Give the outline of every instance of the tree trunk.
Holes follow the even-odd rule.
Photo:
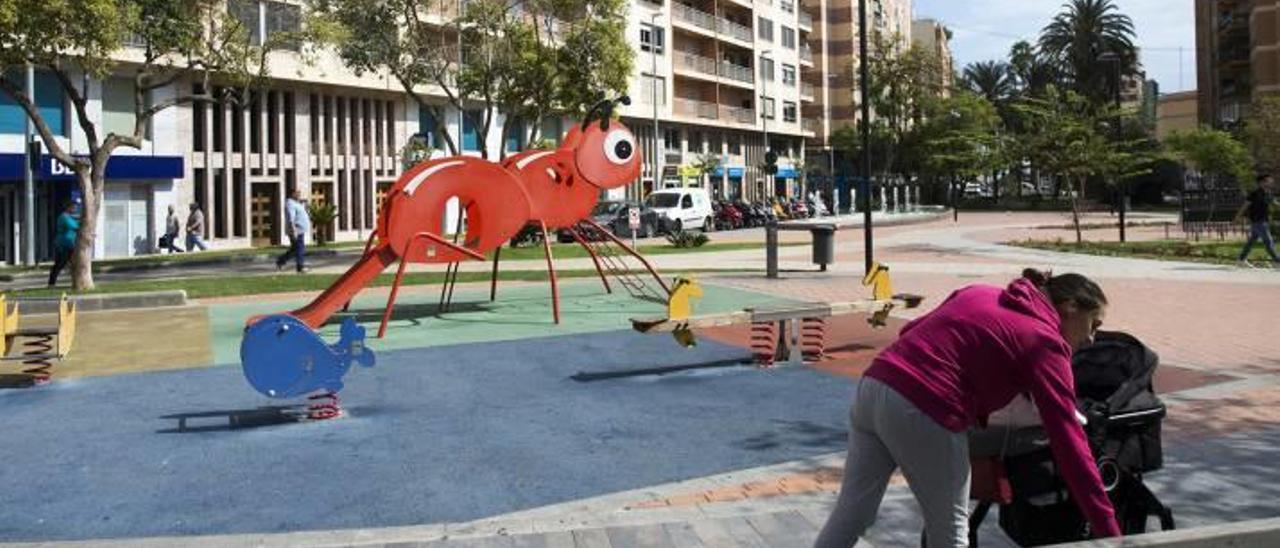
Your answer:
[[[1073,224],[1076,237],[1076,242],[1077,246],[1082,245],[1082,232],[1080,222],[1079,200],[1083,196],[1084,190],[1084,178],[1080,179],[1079,192],[1072,192],[1071,200],[1073,217]]]
[[[103,179],[102,167],[77,170],[77,180],[82,196],[80,212],[80,225],[70,263],[73,291],[78,292],[87,292],[95,288],[92,272],[93,251],[96,234],[97,221],[101,203]]]

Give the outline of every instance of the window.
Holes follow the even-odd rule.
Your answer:
[[[506,130],[507,136],[505,144],[506,151],[510,153],[518,152],[524,148],[524,142],[526,129],[524,124],[521,120],[515,119],[508,119]]]
[[[268,153],[276,153],[279,149],[279,131],[280,127],[279,120],[280,112],[279,108],[280,94],[275,91],[269,91],[267,95],[266,115],[267,117],[267,137]]]
[[[758,38],[761,40],[771,42],[773,41],[773,25],[772,21],[762,16],[758,17]]]
[[[637,97],[640,102],[651,105],[654,104],[654,94],[656,90],[656,101],[658,105],[666,105],[665,77],[660,76],[656,77],[650,74],[641,74],[640,83]]]
[[[228,12],[230,16],[240,24],[248,35],[252,45],[262,45],[262,40],[261,23],[259,6],[257,0],[228,0]]]
[[[132,135],[134,131],[135,112],[134,103],[134,85],[132,81],[124,78],[109,78],[103,81],[102,96],[102,128],[107,133],[114,133],[122,135]]]
[[[284,152],[291,154],[295,152],[295,123],[294,108],[295,110],[294,95],[291,91],[283,93],[284,103],[283,109],[284,117]]]
[[[781,69],[782,77],[782,81],[784,85],[792,86],[792,87],[796,86],[796,69],[794,65],[784,64]]]
[[[665,29],[648,23],[640,23],[640,38],[641,50],[645,52],[650,52],[652,47],[653,52],[660,56],[664,54],[665,39],[664,34]]]
[[[794,29],[786,26],[781,26],[781,42],[784,47],[790,49],[796,49],[796,34]]]
[[[795,102],[789,101],[784,101],[783,112],[783,118],[784,122],[796,122],[797,118],[797,106]]]
[[[301,30],[301,6],[272,1],[265,3],[265,18],[266,36],[271,37],[278,33],[292,33],[293,35],[282,41],[282,47],[296,51],[300,50],[300,44],[295,34]]]
[[[761,78],[766,81],[775,81],[775,72],[774,61],[764,56],[760,56],[760,62]]]
[[[543,120],[541,131],[541,138],[559,144],[564,132],[563,127],[563,121],[560,117],[550,116]]]
[[[780,6],[783,11],[787,13],[794,13],[795,5],[793,1],[787,0],[782,0]]]
[[[478,110],[467,110],[463,118],[462,150],[467,151],[480,151],[480,138],[476,122],[482,119],[483,115],[482,111]]]
[[[36,71],[35,76],[35,92],[38,111],[55,135],[66,136],[64,108],[65,100],[64,91],[56,77],[51,73]],[[24,134],[27,116],[25,110],[6,94],[0,92],[0,134]],[[25,70],[14,70],[3,74],[6,79],[20,89],[25,90]]]
[[[425,144],[432,148],[441,148],[441,142],[436,125],[436,120],[430,109],[423,106],[419,106],[419,129],[415,136],[423,139]]]
[[[679,152],[680,148],[680,139],[679,130],[674,128],[669,128],[664,130],[664,135],[665,149],[668,151]]]
[[[703,153],[703,142],[702,133],[699,131],[690,131],[687,145],[690,152],[695,153]]]
[[[765,98],[763,101],[764,113],[763,111],[764,118],[772,120],[776,118],[776,108],[775,99],[771,98]]]
[[[687,194],[682,197],[681,204],[682,209],[689,209],[693,207],[693,202],[692,195]]]
[[[202,101],[196,101],[191,104],[193,119],[193,151],[198,152],[202,152],[206,150],[206,103]],[[193,95],[199,95],[203,94],[203,87],[198,84],[193,86]]]
[[[732,155],[741,155],[742,152],[741,147],[741,140],[740,136],[736,135],[732,135],[727,139],[728,145],[728,153]]]
[[[226,128],[225,127],[225,113],[226,107],[223,93],[221,89],[216,88],[213,95],[218,99],[213,103],[212,114],[212,152],[223,152],[225,147]]]
[[[262,120],[264,95],[258,91],[251,91],[251,98],[249,106],[250,134],[250,153],[258,153],[262,152]]]

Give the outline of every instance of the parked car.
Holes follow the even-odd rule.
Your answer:
[[[706,190],[698,188],[675,188],[655,191],[646,198],[644,204],[669,221],[671,230],[677,232],[682,230],[699,229],[706,231],[714,230],[714,213],[711,201]]]
[[[610,200],[606,200],[598,203],[591,216],[592,220],[619,237],[624,238],[631,238],[629,211],[631,206],[640,207],[640,215],[641,225],[636,235],[639,238],[648,238],[668,231],[667,224],[660,214],[652,209],[633,202]],[[562,243],[570,243],[574,241],[572,234],[562,229],[557,235],[558,241]]]

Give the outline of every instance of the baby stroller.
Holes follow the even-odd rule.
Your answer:
[[[1152,379],[1159,358],[1133,336],[1115,332],[1098,332],[1094,344],[1075,352],[1073,365],[1079,409],[1086,418],[1085,432],[1124,535],[1145,533],[1149,517],[1157,517],[1163,531],[1176,527],[1170,509],[1161,503],[1143,482],[1143,474],[1160,469],[1163,464],[1160,430],[1166,409],[1153,390]],[[978,502],[970,518],[970,544],[977,547],[977,531],[992,504],[1000,504],[999,525],[1008,536],[1022,546],[1037,546],[1089,539],[1088,524],[1077,508],[1055,466],[1043,427],[1013,422],[974,431],[970,434],[972,477],[971,497]]]

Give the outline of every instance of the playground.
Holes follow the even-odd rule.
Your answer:
[[[224,303],[173,310],[181,320],[134,331],[105,362],[126,358],[128,348],[151,347],[157,369],[202,356],[170,341],[192,343],[204,333],[207,362],[166,371],[143,366],[95,371],[84,357],[56,370],[55,381],[36,390],[0,390],[4,421],[0,541],[24,541],[292,531],[464,521],[571,500],[827,454],[843,448],[849,381],[843,376],[805,368],[756,369],[745,343],[747,326],[710,330],[695,348],[683,348],[669,337],[632,332],[627,318],[663,313],[659,304],[604,293],[596,280],[563,285],[563,325],[552,324],[545,284],[504,287],[500,300],[488,302],[487,287],[459,290],[452,313],[435,315],[434,291],[406,291],[385,339],[369,341],[379,357],[376,367],[351,371],[342,393],[345,415],[335,420],[298,422],[281,403],[250,391],[234,357],[244,318],[293,305],[293,301]],[[768,295],[708,284],[699,309],[714,313],[788,302]],[[138,312],[85,313],[79,344],[88,349],[121,333],[93,328]],[[380,319],[381,294],[357,298],[351,308],[372,331]],[[695,366],[664,375],[646,371],[658,366]],[[583,374],[615,374],[602,380],[575,379]]]

